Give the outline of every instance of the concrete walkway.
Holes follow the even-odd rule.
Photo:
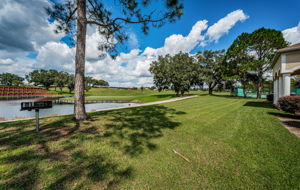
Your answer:
[[[192,96],[188,96],[182,97],[174,98],[167,100],[151,102],[147,103],[137,104],[132,105],[131,103],[128,103],[128,106],[115,107],[111,108],[101,109],[93,111],[90,112],[94,112],[103,111],[114,110],[123,109],[127,108],[138,107],[146,106],[159,104],[173,102],[188,99],[193,98],[199,96],[197,95],[190,95]],[[0,123],[3,123],[17,121],[21,121],[34,119],[36,118],[23,118],[25,119],[11,120],[0,121]],[[63,115],[51,116],[47,116],[41,117],[39,118],[55,117],[69,115],[73,115],[71,114],[64,114]]]
[[[153,105],[159,104],[172,102],[188,99],[193,98],[199,96],[197,95],[192,95],[190,96],[174,98],[167,100],[151,102],[147,103],[137,104],[132,105],[129,103],[128,103],[129,105],[127,106],[116,107],[103,109],[96,110],[95,112],[100,111],[115,110],[128,108],[137,107]]]

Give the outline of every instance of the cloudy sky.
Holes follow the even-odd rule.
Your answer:
[[[220,0],[186,0],[184,4],[184,15],[178,22],[166,25],[160,29],[152,28],[147,36],[142,33],[139,26],[133,25],[128,27],[127,32],[129,39],[122,47],[119,56],[114,60],[109,57],[99,59],[98,45],[103,39],[92,26],[88,28],[86,56],[86,74],[93,77],[109,81],[110,85],[127,87],[138,86],[152,86],[152,77],[148,70],[150,63],[156,59],[158,55],[173,54],[181,51],[190,53],[210,49],[226,49],[241,32],[251,32],[259,27],[273,28],[282,31],[284,36],[291,44],[300,43],[300,19],[299,12],[300,0],[286,0],[282,3],[275,3],[270,0],[242,0],[230,0],[226,1]],[[54,34],[55,22],[51,23],[43,8],[51,4],[46,0],[0,0],[0,72],[11,72],[22,76],[35,69],[54,69],[66,71],[72,73],[74,69],[75,48],[70,47],[63,34]]]

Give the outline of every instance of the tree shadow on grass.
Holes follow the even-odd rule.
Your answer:
[[[91,153],[82,148],[78,143],[71,138],[83,138],[89,135],[97,135],[97,130],[93,130],[93,127],[80,127],[80,123],[72,121],[70,117],[64,117],[42,126],[42,130],[37,134],[34,130],[34,121],[22,122],[4,125],[0,125],[0,166],[6,169],[0,171],[0,189],[38,189],[42,188],[51,189],[68,189],[71,187],[81,189],[81,187],[90,188],[95,184],[103,189],[108,189],[125,179],[131,176],[132,171],[131,167],[121,167],[99,151]],[[52,146],[59,143],[58,147]],[[41,186],[43,184],[47,185]]]
[[[270,108],[268,109],[273,108],[274,108],[272,104],[270,102],[256,101],[250,101],[246,102],[243,106],[254,107],[265,108]]]
[[[144,150],[154,150],[158,146],[151,140],[163,136],[163,130],[168,129],[173,129],[181,124],[171,120],[176,115],[185,113],[159,105],[151,106],[105,112],[91,113],[92,120],[88,122],[82,123],[74,122],[70,116],[58,117],[41,120],[41,130],[38,134],[34,131],[35,127],[35,120],[10,123],[0,124],[0,168],[0,189],[39,189],[43,188],[50,189],[78,189],[87,188],[110,189],[132,176],[134,168],[118,161],[110,155],[103,153],[101,147],[94,146],[92,151],[87,150],[86,146],[81,145],[87,143],[92,144],[98,141],[104,141],[113,146],[112,147],[132,156],[136,156],[144,152]],[[103,118],[107,120],[105,124],[97,122]]]
[[[126,111],[122,110],[117,110],[110,113],[112,117],[109,123],[104,126],[108,131],[108,133],[106,136],[111,138],[113,146],[116,146],[122,150],[125,154],[129,154],[131,156],[136,156],[144,152],[145,149],[153,150],[157,148],[156,144],[152,142],[153,139],[158,138],[163,136],[163,129],[173,129],[179,126],[181,124],[170,119],[176,115],[185,114],[185,112],[179,112],[174,109],[169,108],[159,105],[155,105],[153,106],[149,106],[132,108]]]

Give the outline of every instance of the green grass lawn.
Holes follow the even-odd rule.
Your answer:
[[[34,131],[35,120],[21,121],[0,124],[0,189],[151,189],[179,189],[300,189],[300,139],[287,131],[276,117],[280,112],[272,108],[270,104],[259,100],[251,99],[234,98],[223,96],[201,96],[199,97],[165,104],[110,111],[90,113],[91,121],[77,123],[72,120],[70,116],[64,116],[41,119],[42,129],[38,135]],[[173,149],[190,159],[191,163],[187,162],[173,153]]]
[[[179,97],[174,94],[159,94],[155,95],[151,95],[135,96],[87,96],[86,95],[85,100],[89,101],[96,100],[125,100],[129,102],[144,103],[158,101],[167,100],[169,99]],[[74,100],[74,97],[69,97],[67,98],[62,98],[62,100]]]
[[[93,88],[91,89],[85,93],[86,95],[99,96],[131,96],[144,95],[156,93],[158,92],[155,90],[143,90],[143,91],[139,89],[126,89],[108,88]],[[57,87],[56,92],[54,88],[50,88],[50,91],[55,92],[62,93],[66,95],[71,95],[74,93],[69,93],[69,90],[67,88],[63,88],[63,89],[61,92]]]
[[[88,100],[127,100],[131,102],[136,102],[143,103],[157,101],[166,100],[177,97],[174,91],[165,91],[159,92],[155,90],[145,90],[141,91],[140,89],[135,90],[127,89],[121,89],[99,88],[92,88],[91,90],[86,93],[86,95],[85,99]],[[190,93],[186,93],[186,95],[191,94],[205,95],[208,92],[200,91],[191,91]],[[63,98],[63,100],[72,100],[75,98],[71,97],[67,97],[69,98]],[[63,92],[65,93],[67,89],[64,89]]]

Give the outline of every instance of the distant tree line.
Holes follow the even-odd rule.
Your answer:
[[[3,73],[1,74],[0,75],[0,85],[9,86],[18,86],[23,85],[24,78],[14,74],[10,73]]]
[[[54,86],[56,91],[56,88],[59,88],[61,92],[63,88],[66,87],[68,88],[70,92],[74,91],[75,85],[75,79],[73,74],[70,74],[66,72],[54,70],[46,70],[40,69],[42,70],[35,70],[31,72],[27,75],[25,77],[28,82],[36,86],[40,85],[44,87],[48,90],[51,86]],[[98,80],[94,78],[90,77],[85,77],[85,83],[84,87],[86,92],[92,88],[92,87],[109,86],[108,82],[104,80]]]
[[[271,64],[277,50],[287,46],[288,44],[284,39],[281,32],[276,30],[261,28],[251,33],[243,33],[236,38],[226,52],[223,50],[198,52],[193,55],[181,52],[175,55],[159,56],[158,60],[151,63],[149,71],[154,75],[154,83],[159,91],[166,89],[173,89],[178,94],[182,95],[193,87],[197,86],[202,87],[204,86],[208,88],[209,94],[213,94],[213,90],[217,90],[233,88],[233,86],[241,86],[244,90],[244,98],[247,94],[247,89],[253,88],[257,90],[257,97],[261,98],[263,87],[272,88],[272,82],[268,78],[268,74],[271,70]]]
[[[40,69],[42,70],[35,70],[31,72],[27,75],[25,75],[25,77],[28,83],[33,85],[36,86],[42,86],[46,89],[49,90],[50,87],[54,87],[56,91],[57,87],[58,88],[62,91],[64,87],[68,88],[70,92],[74,91],[75,85],[74,75],[66,72],[54,70],[46,70]],[[24,78],[14,74],[10,73],[3,73],[1,74],[0,75],[0,85],[11,86],[17,86],[24,85]],[[91,89],[93,87],[109,86],[108,82],[104,80],[100,80],[90,77],[85,77],[85,90],[87,91]]]

